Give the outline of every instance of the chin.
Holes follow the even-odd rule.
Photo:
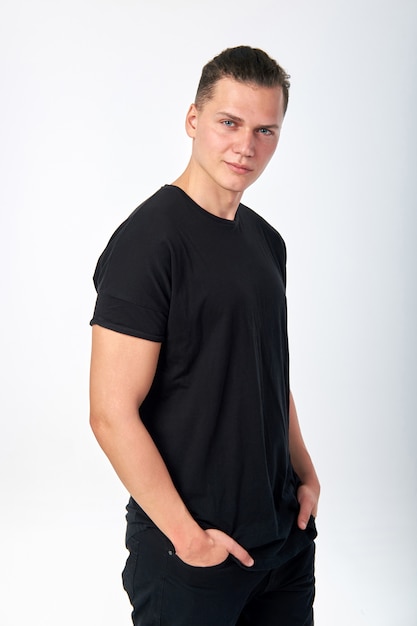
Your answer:
[[[247,180],[243,181],[244,180],[240,180],[236,181],[229,181],[229,182],[222,185],[224,189],[234,193],[242,193],[255,181],[251,180]]]

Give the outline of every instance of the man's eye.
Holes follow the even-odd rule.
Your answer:
[[[270,129],[266,128],[260,128],[259,130],[260,134],[268,135],[272,135],[272,131]]]
[[[228,127],[230,127],[234,126],[234,122],[230,120],[224,120],[223,122],[223,126],[224,125]]]

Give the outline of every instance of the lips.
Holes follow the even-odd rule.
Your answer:
[[[238,163],[226,162],[226,165],[234,172],[242,175],[247,174],[253,171],[252,169]]]

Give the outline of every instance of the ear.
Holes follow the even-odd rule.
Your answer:
[[[191,138],[194,138],[197,129],[198,121],[198,112],[195,104],[191,104],[186,117],[186,123],[185,123],[187,135]]]

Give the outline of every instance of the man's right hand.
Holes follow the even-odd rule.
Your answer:
[[[187,564],[196,567],[212,567],[220,564],[228,558],[229,554],[233,556],[242,563],[245,567],[251,567],[254,563],[253,559],[246,550],[231,537],[222,531],[215,529],[206,529],[198,539],[193,539],[186,549],[180,549],[176,550],[177,556]]]

